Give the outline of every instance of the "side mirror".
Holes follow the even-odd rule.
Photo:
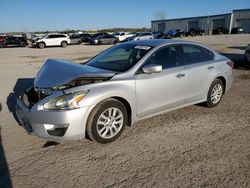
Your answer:
[[[160,73],[162,70],[162,66],[157,64],[150,64],[143,66],[142,69],[143,72],[149,74],[156,73]]]

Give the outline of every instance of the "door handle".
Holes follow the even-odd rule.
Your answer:
[[[185,75],[184,73],[180,73],[176,75],[177,78],[181,78],[186,76]]]
[[[214,69],[214,66],[209,66],[208,68],[209,70]]]

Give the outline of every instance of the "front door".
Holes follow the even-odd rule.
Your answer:
[[[172,45],[170,46],[162,47],[152,54],[148,59],[145,64],[155,64],[162,65],[163,71],[159,73],[146,74],[141,72],[135,76],[136,84],[136,96],[137,116],[141,117],[159,112],[179,106],[184,104],[186,87],[187,83],[186,74],[181,65],[182,61],[180,53],[180,47],[177,45]]]

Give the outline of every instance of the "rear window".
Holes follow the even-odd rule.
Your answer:
[[[214,59],[214,54],[210,51],[202,47],[194,45],[183,45],[183,49],[185,65],[186,64],[200,63],[203,62],[210,61]]]

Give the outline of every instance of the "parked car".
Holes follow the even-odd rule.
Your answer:
[[[69,37],[71,42],[69,43],[72,44],[81,44],[82,40],[80,36],[78,34],[74,34]]]
[[[89,40],[91,37],[91,35],[86,33],[82,33],[84,34],[79,34],[80,37],[82,42],[89,42]]]
[[[2,42],[8,37],[5,36],[0,36],[0,42]]]
[[[179,37],[181,38],[185,36],[185,32],[184,32],[180,29],[172,29],[174,30],[169,30],[164,37],[165,38],[170,39],[174,38]]]
[[[115,44],[119,42],[119,39],[112,35],[106,34],[102,35],[100,35],[94,38],[91,38],[90,40],[90,44],[96,44],[100,45],[105,44]]]
[[[26,40],[22,37],[8,37],[1,42],[0,43],[0,47],[26,47],[28,44]]]
[[[154,39],[161,39],[165,38],[164,33],[159,31],[158,32],[154,32],[152,33],[154,37]]]
[[[229,32],[229,30],[227,28],[223,27],[219,27],[217,28],[212,30],[212,34],[215,35],[228,34]]]
[[[32,46],[34,47],[38,47],[42,49],[43,48],[50,46],[56,46],[67,47],[67,45],[71,43],[71,41],[69,37],[63,34],[49,34],[44,37],[40,39],[38,39],[34,41],[32,41]]]
[[[143,40],[154,39],[154,37],[152,33],[150,32],[140,32],[142,33],[138,32],[134,35],[134,36],[128,39],[129,40]]]
[[[89,41],[94,38],[96,38],[102,35],[108,35],[108,33],[96,33],[92,35],[91,36],[89,40]]]
[[[248,44],[247,48],[246,46],[245,55],[245,60],[248,62],[250,62],[250,44]]]
[[[196,36],[201,36],[205,35],[205,30],[202,30],[198,28],[190,28],[185,34],[185,36],[193,36],[191,37]]]
[[[139,120],[187,106],[203,102],[209,107],[214,107],[219,104],[224,94],[230,89],[233,80],[232,69],[233,64],[230,60],[211,49],[203,45],[191,42],[187,42],[171,40],[157,39],[155,40],[149,40],[133,41],[119,44],[110,48],[91,59],[85,64],[79,64],[66,61],[54,60],[50,59],[46,62],[38,73],[34,82],[34,86],[24,91],[17,100],[16,113],[20,124],[26,129],[29,134],[38,136],[46,139],[58,141],[63,140],[75,140],[86,138],[102,143],[107,143],[113,141],[119,137],[123,131],[125,127],[130,125]]]
[[[127,34],[124,32],[118,32],[113,35],[119,39],[119,41],[122,41],[126,39],[127,38],[128,38]]]
[[[236,28],[232,28],[231,33],[232,34],[241,34],[245,33],[245,32],[244,28],[240,27],[234,27]]]

